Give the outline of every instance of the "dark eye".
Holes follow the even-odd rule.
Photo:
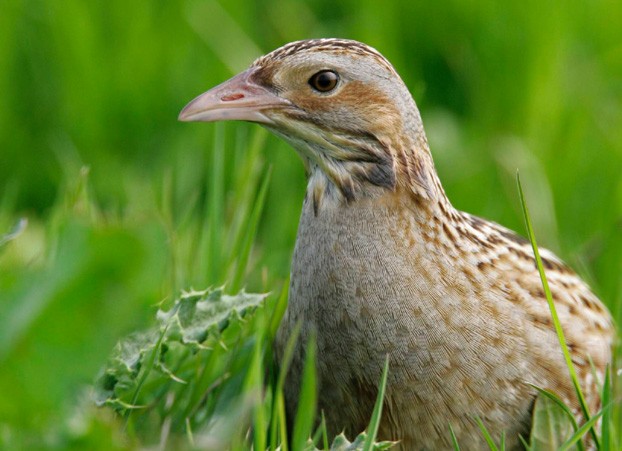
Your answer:
[[[337,73],[329,70],[325,70],[319,72],[315,74],[309,79],[309,83],[311,87],[320,92],[328,92],[334,89],[339,81],[339,77]]]

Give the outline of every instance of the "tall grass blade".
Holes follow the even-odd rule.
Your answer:
[[[235,254],[238,256],[236,272],[235,272],[231,286],[231,292],[237,292],[241,287],[242,282],[245,273],[250,253],[256,234],[259,222],[264,205],[271,177],[271,169],[269,169],[264,177],[260,187],[248,220],[245,236],[239,253]]]
[[[253,398],[253,439],[254,449],[261,450],[266,450],[267,438],[266,434],[267,428],[267,421],[264,408],[262,401],[263,376],[262,353],[262,348],[264,344],[263,336],[264,334],[262,329],[260,329],[255,340],[252,358],[250,368],[247,377],[247,381],[245,385],[245,392],[250,393]]]
[[[519,173],[517,171],[517,182],[520,199],[529,239],[531,243],[542,284],[549,307],[554,325],[566,364],[584,417],[589,425],[591,416],[583,393],[580,386],[578,379],[566,341],[551,293],[539,252],[529,213],[525,199],[520,179]],[[590,432],[597,448],[600,448],[598,438],[595,430],[591,427]]]
[[[607,409],[602,416],[602,427],[601,429],[602,449],[606,451],[612,449],[611,436],[612,429],[611,428],[611,409]],[[608,364],[605,373],[605,378],[603,384],[601,400],[602,405],[606,406],[610,404],[612,400],[611,370]]]
[[[277,392],[277,407],[276,424],[278,424],[280,444],[279,451],[288,451],[287,420],[287,413],[285,405],[284,395],[282,389]],[[278,448],[272,447],[273,450],[277,450]]]
[[[277,440],[280,436],[281,442],[281,451],[287,451],[287,430],[286,413],[283,390],[288,370],[294,355],[295,347],[299,337],[301,329],[301,324],[299,321],[295,326],[288,340],[281,360],[279,363],[280,366],[275,389],[273,411],[272,415],[271,440],[271,449],[274,450],[277,448]]]
[[[292,443],[292,449],[298,450],[304,448],[311,434],[315,417],[317,397],[316,358],[316,341],[315,334],[312,334],[307,343],[302,382],[301,386],[293,432]]]
[[[218,284],[222,283],[221,279],[222,273],[221,246],[224,227],[224,207],[225,203],[224,194],[224,155],[225,151],[224,132],[224,125],[216,122],[214,130],[214,145],[212,149],[212,158],[211,165],[209,169],[209,181],[207,199],[208,204],[207,206],[209,226],[208,244],[208,253],[209,257],[208,264],[208,280],[212,283]]]
[[[186,437],[190,446],[194,448],[195,446],[194,434],[193,433],[190,418],[186,417],[185,422]]]
[[[245,236],[245,232],[248,227],[248,219],[250,215],[251,207],[254,203],[257,196],[258,186],[265,173],[262,155],[261,155],[267,134],[265,130],[258,127],[249,142],[248,134],[243,133],[246,129],[241,126],[238,130],[232,166],[236,168],[234,181],[235,197],[232,202],[236,207],[231,222],[229,243],[223,243],[227,250],[227,254],[230,259],[229,266],[233,266],[234,260],[240,255]]]
[[[267,332],[269,339],[273,339],[275,337],[281,321],[287,307],[288,296],[289,282],[289,277],[284,282],[282,288],[280,295],[279,295],[272,311],[270,315],[269,329]]]

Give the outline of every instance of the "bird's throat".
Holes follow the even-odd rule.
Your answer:
[[[324,208],[340,208],[365,199],[374,199],[390,193],[407,192],[425,202],[435,202],[446,199],[445,194],[437,175],[427,147],[422,151],[418,149],[410,150],[401,147],[393,146],[385,148],[385,152],[376,154],[381,156],[372,161],[350,160],[337,160],[330,158],[311,158],[300,152],[308,172],[307,198],[313,202],[313,209],[316,214]]]

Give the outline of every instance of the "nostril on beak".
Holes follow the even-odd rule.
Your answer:
[[[226,95],[221,97],[221,101],[225,102],[238,100],[243,98],[245,97],[244,94],[240,93],[234,93],[236,94],[232,94]]]

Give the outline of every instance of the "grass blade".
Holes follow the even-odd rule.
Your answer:
[[[477,416],[475,419],[488,445],[490,450],[495,451],[499,451],[499,449],[494,442],[493,438],[492,437],[485,426],[482,420]]]
[[[602,441],[601,445],[603,450],[608,450],[613,449],[611,441],[611,410],[607,409],[602,416],[603,420],[602,422],[601,437]],[[605,377],[602,390],[601,402],[603,406],[608,406],[611,402],[612,393],[611,382],[611,374],[609,365],[606,366]]]
[[[288,447],[287,436],[286,411],[285,406],[283,390],[285,379],[293,358],[295,347],[299,337],[302,323],[298,322],[294,328],[288,340],[281,360],[279,363],[279,372],[276,383],[274,394],[274,400],[272,416],[272,422],[270,434],[271,440],[270,450],[276,450],[279,436],[281,440],[281,451],[287,451]]]
[[[308,341],[307,345],[301,386],[292,439],[292,449],[304,449],[307,441],[309,439],[315,418],[317,399],[316,357],[316,341],[314,333]]]
[[[450,423],[448,424],[451,436],[452,442],[453,447],[454,451],[460,451],[459,442],[458,444],[457,438],[452,427]]]
[[[565,451],[569,449],[578,442],[585,435],[588,430],[593,431],[595,425],[598,420],[612,405],[607,405],[599,412],[590,418],[590,420],[586,422],[574,433],[572,437],[561,446],[558,451]],[[597,443],[597,449],[600,449],[600,445]]]
[[[284,282],[280,293],[270,314],[269,327],[267,332],[269,339],[274,339],[278,330],[280,324],[285,312],[287,306],[289,286],[289,278]]]
[[[368,433],[363,447],[363,451],[372,451],[373,449],[380,423],[388,375],[389,365],[389,356],[387,354],[383,371],[379,387],[376,401],[368,429]]]
[[[534,254],[538,270],[542,283],[543,288],[549,307],[554,325],[562,351],[584,417],[588,424],[591,418],[588,406],[580,386],[578,379],[560,322],[543,266],[532,225],[528,209],[524,196],[519,174],[517,173],[517,184],[528,235]],[[600,448],[598,438],[593,427],[590,431],[597,448]]]
[[[322,440],[322,450],[329,450],[328,436],[325,417],[323,410],[321,416],[321,422],[313,436],[313,446],[317,448],[317,444]]]
[[[535,451],[533,447],[528,443],[522,435],[519,435],[519,439],[525,450],[526,451]]]
[[[254,240],[265,201],[271,177],[271,169],[269,169],[264,177],[258,192],[255,202],[248,220],[246,231],[240,252],[234,255],[239,255],[236,269],[231,286],[231,291],[235,293],[239,291],[246,269],[250,253]]]
[[[245,391],[253,396],[253,439],[254,449],[261,450],[265,450],[267,442],[266,429],[267,431],[267,421],[264,406],[262,402],[263,371],[262,358],[262,348],[264,345],[263,334],[258,332],[256,337],[250,368],[247,377]]]
[[[237,169],[233,182],[234,196],[231,201],[236,207],[232,217],[228,243],[223,243],[227,250],[227,255],[234,260],[241,252],[249,217],[258,192],[258,188],[266,172],[262,154],[267,132],[260,128],[254,129],[253,137],[249,138],[244,127],[237,128],[236,142],[234,149],[232,166]],[[229,267],[234,262],[230,260]]]
[[[212,162],[209,173],[209,181],[207,201],[208,203],[207,208],[209,225],[208,228],[208,253],[209,257],[208,264],[208,269],[209,280],[213,283],[221,283],[222,270],[221,247],[223,231],[225,203],[224,188],[224,169],[225,159],[224,155],[225,151],[224,128],[224,124],[216,123],[214,130],[214,145],[212,151]]]

